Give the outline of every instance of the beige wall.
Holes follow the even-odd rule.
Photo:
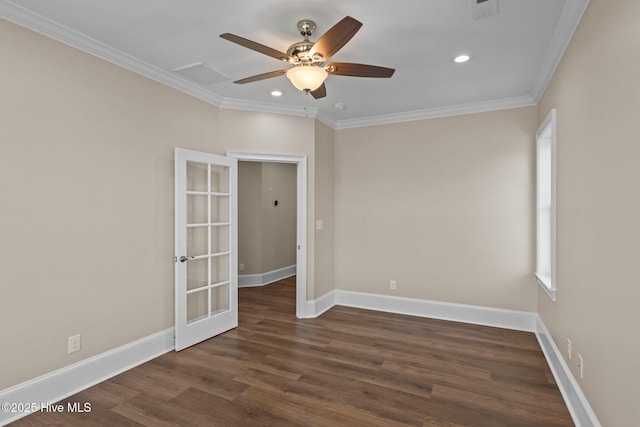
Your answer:
[[[634,0],[593,0],[538,108],[528,108],[337,131],[310,119],[240,111],[222,110],[86,54],[0,20],[0,44],[4,66],[0,67],[0,193],[3,199],[0,220],[0,324],[4,326],[0,358],[0,389],[173,326],[173,148],[177,146],[221,154],[229,150],[308,155],[308,298],[318,298],[333,288],[539,312],[562,350],[567,337],[585,360],[585,379],[577,379],[604,426],[630,426],[639,419],[636,360],[640,350],[635,312],[639,299],[637,256],[640,252],[639,147],[635,121],[640,109],[639,71],[640,3]],[[558,302],[551,303],[533,280],[533,133],[551,108],[558,108]],[[70,356],[66,352],[67,336],[79,333],[83,336],[83,350]],[[390,278],[398,282],[397,292],[387,289]],[[323,220],[323,230],[315,230],[315,220]],[[567,361],[576,375],[575,358]]]
[[[314,228],[316,237],[316,245],[317,250],[315,258],[316,274],[315,298],[318,298],[334,289],[334,235],[335,231],[334,218],[334,130],[319,122],[316,125],[315,139],[316,143],[315,149],[316,167],[316,221],[322,221],[322,229],[318,230]]]
[[[262,273],[262,219],[261,215],[262,205],[262,162],[238,162],[238,263],[244,265],[244,271],[238,271],[238,275],[247,274],[257,274]]]
[[[592,0],[540,104],[539,121],[543,120],[551,108],[558,108],[557,159],[557,300],[554,304],[541,290],[538,296],[540,313],[558,346],[565,352],[567,337],[573,341],[573,360],[565,358],[603,426],[636,426],[640,417],[640,374],[637,368],[640,345],[638,306],[640,295],[638,260],[640,256],[640,142],[637,122],[640,114],[640,13],[640,3],[636,0]],[[576,361],[578,352],[584,357],[584,378],[580,380]]]
[[[538,111],[533,107],[502,111],[337,131],[335,147],[336,234],[335,269],[336,288],[347,290],[528,311],[536,311],[536,284],[533,278],[533,139]],[[389,290],[389,280],[397,280],[397,291]]]
[[[262,194],[263,232],[262,246],[263,250],[263,273],[296,264],[296,216],[297,164],[264,163],[262,167]],[[278,205],[273,204],[277,199]]]
[[[0,346],[0,389],[4,388],[173,326],[173,148],[177,146],[220,154],[228,150],[308,155],[309,161],[309,224],[314,224],[314,120],[301,117],[222,110],[80,51],[0,19],[0,48],[3,65],[0,69],[0,193],[2,197],[0,256],[0,321],[5,345]],[[309,227],[309,295],[313,295],[315,254],[313,229]],[[82,351],[67,355],[67,336],[82,333]]]
[[[296,265],[296,219],[297,164],[249,162],[239,162],[238,175],[239,194],[238,201],[238,262],[244,264],[245,270],[238,274],[260,274],[291,266]],[[278,205],[273,204],[277,199]]]

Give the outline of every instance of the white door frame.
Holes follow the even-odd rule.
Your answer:
[[[300,155],[275,154],[228,151],[227,156],[235,158],[239,161],[268,162],[277,163],[288,163],[297,165],[297,242],[296,273],[297,277],[296,284],[296,314],[297,318],[307,318],[307,207],[307,156]]]

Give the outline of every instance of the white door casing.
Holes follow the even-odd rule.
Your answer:
[[[291,163],[297,165],[297,242],[296,273],[297,277],[296,284],[296,316],[299,318],[305,318],[309,316],[307,312],[307,157],[303,155],[275,154],[229,151],[226,155],[240,161],[268,162],[281,163]]]

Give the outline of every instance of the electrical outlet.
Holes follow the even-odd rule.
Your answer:
[[[243,263],[239,263],[239,271],[244,271],[245,267]]]
[[[76,352],[80,350],[81,346],[81,335],[76,335],[68,337],[68,354]]]
[[[584,368],[584,364],[582,356],[579,353],[577,357],[578,359],[578,366],[580,373],[580,378],[583,378]]]
[[[390,280],[389,285],[389,289],[394,290],[398,289],[397,288],[397,284],[395,280]]]
[[[568,358],[571,359],[572,359],[572,344],[570,339],[568,337],[567,339],[567,348]]]

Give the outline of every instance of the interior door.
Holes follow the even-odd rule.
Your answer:
[[[175,347],[178,351],[236,327],[238,323],[237,296],[237,159],[177,148],[175,154]]]

